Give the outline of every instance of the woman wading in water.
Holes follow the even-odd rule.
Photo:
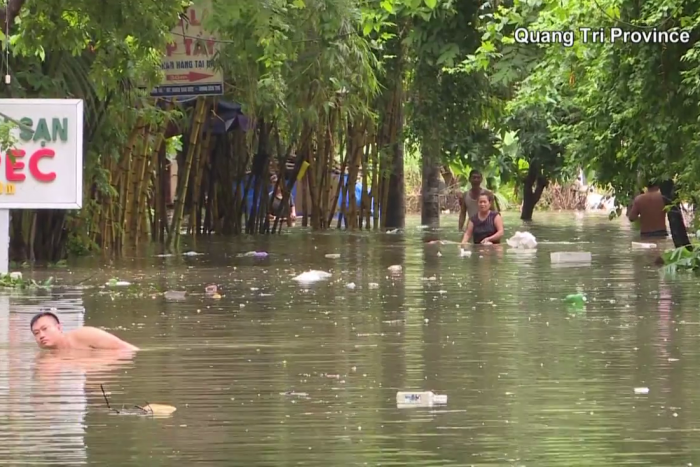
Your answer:
[[[504,234],[504,227],[501,215],[497,212],[491,210],[493,198],[491,194],[487,193],[482,193],[478,199],[478,212],[469,219],[466,231],[464,235],[461,243],[466,245],[472,237],[474,244],[498,244]]]

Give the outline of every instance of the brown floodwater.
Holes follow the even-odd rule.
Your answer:
[[[158,256],[154,250],[107,264],[88,258],[63,269],[34,272],[34,277],[56,276],[60,289],[33,297],[17,294],[0,297],[0,465],[287,466],[684,466],[700,464],[700,391],[700,289],[694,276],[664,277],[654,265],[655,252],[630,248],[634,236],[627,223],[594,216],[537,213],[531,230],[541,242],[535,255],[508,253],[506,247],[477,249],[471,258],[460,257],[456,245],[425,245],[424,239],[460,240],[455,217],[445,216],[441,232],[428,234],[412,219],[404,234],[330,232],[314,234],[298,229],[278,237],[200,240],[183,248],[201,255]],[[131,362],[102,354],[63,359],[37,350],[27,326],[32,315],[41,308],[56,308],[67,329],[86,324],[105,328],[144,349]],[[164,419],[114,415],[108,411],[99,385],[103,385],[113,405],[174,404],[178,411]],[[449,397],[445,407],[403,409],[396,406],[397,390],[431,390]],[[550,251],[591,251],[594,257],[591,266],[560,268],[550,264]],[[332,272],[332,279],[303,288],[291,279],[309,268]],[[584,310],[563,303],[564,296],[579,292],[589,296]],[[506,215],[507,236],[520,228],[516,215]],[[221,299],[204,296],[207,284],[219,285]],[[251,250],[269,252],[267,259],[237,256]],[[131,286],[103,287],[111,279],[131,282]],[[389,274],[390,265],[404,266],[401,275]],[[163,298],[164,291],[187,291],[185,299],[173,293]],[[649,388],[648,394],[635,394],[635,388]]]

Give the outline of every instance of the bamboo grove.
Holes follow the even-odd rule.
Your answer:
[[[11,230],[12,258],[18,260],[57,261],[69,253],[79,254],[102,250],[113,254],[152,241],[176,248],[182,235],[278,233],[285,227],[277,220],[270,220],[270,173],[277,172],[284,206],[294,187],[303,216],[300,224],[316,229],[378,229],[404,226],[403,143],[409,137],[423,147],[424,211],[439,219],[437,189],[443,152],[463,152],[471,131],[483,127],[484,85],[465,73],[451,75],[442,69],[455,66],[479,45],[476,28],[465,34],[464,24],[475,24],[477,7],[467,0],[442,1],[430,0],[273,0],[263,3],[210,0],[212,12],[205,26],[218,37],[215,62],[226,78],[224,96],[180,100],[150,98],[148,90],[160,82],[162,54],[188,2],[177,0],[129,0],[106,7],[87,0],[12,0],[9,63],[13,78],[5,97],[79,97],[85,101],[84,207],[80,212],[44,211],[13,212]],[[228,124],[219,109],[226,103],[239,103],[244,119],[220,132],[217,127]],[[168,205],[171,158],[177,159],[177,189],[171,210]],[[181,140],[181,148],[173,152],[173,138]]]

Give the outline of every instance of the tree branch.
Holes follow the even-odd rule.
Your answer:
[[[0,8],[0,25],[2,25],[3,29],[6,22],[11,26],[18,15],[26,0],[8,0],[6,8]]]

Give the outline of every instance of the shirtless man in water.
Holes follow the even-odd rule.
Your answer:
[[[664,238],[668,236],[666,224],[666,213],[664,200],[659,187],[656,183],[650,183],[645,193],[638,195],[634,200],[627,214],[630,221],[633,222],[639,219],[640,223],[640,234],[642,238]]]
[[[50,312],[41,312],[33,317],[29,325],[38,345],[43,349],[70,350],[121,350],[138,351],[138,348],[105,331],[92,327],[86,326],[64,333],[58,317]]]

